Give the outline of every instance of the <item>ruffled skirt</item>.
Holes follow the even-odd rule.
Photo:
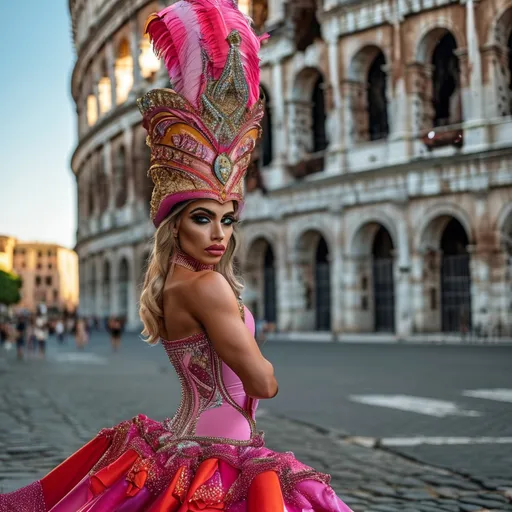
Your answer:
[[[297,460],[291,452],[277,453],[265,447],[261,436],[256,436],[249,445],[226,444],[197,442],[193,439],[176,439],[159,423],[142,415],[109,429],[102,430],[97,436],[42,479],[13,493],[0,495],[0,512],[212,512],[220,510],[230,512],[350,512],[349,508],[335,494],[329,485],[330,477],[316,471]]]

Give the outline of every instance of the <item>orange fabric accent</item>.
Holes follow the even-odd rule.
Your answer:
[[[109,487],[121,477],[128,472],[139,457],[138,453],[133,450],[128,450],[121,455],[121,456],[108,466],[104,468],[91,477],[90,485],[90,489],[94,496],[99,494]]]
[[[248,494],[248,505],[247,512],[284,512],[284,502],[280,482],[276,472],[272,471],[266,471],[256,476],[251,483]]]
[[[82,447],[44,477],[41,481],[45,503],[48,510],[53,507],[79,483],[101,458],[108,449],[112,440],[104,436],[97,436]]]
[[[210,479],[218,469],[218,459],[212,458],[202,462],[197,470],[193,480],[188,491],[184,502],[177,512],[196,512],[196,508],[189,501],[200,486]],[[222,508],[203,508],[201,512],[209,512],[212,510],[223,510],[225,504],[222,504]]]
[[[144,486],[147,479],[148,474],[147,470],[143,469],[142,470],[136,471],[134,475],[130,475],[127,479],[129,483],[128,488],[126,494],[131,497],[135,496]]]
[[[177,484],[184,469],[182,466],[175,474],[171,482],[164,493],[160,495],[158,499],[152,505],[148,512],[176,512],[180,504],[180,500],[174,493]]]

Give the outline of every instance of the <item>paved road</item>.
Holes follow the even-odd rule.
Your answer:
[[[266,430],[268,446],[277,450],[293,450],[299,459],[333,475],[333,488],[357,511],[427,510],[512,510],[512,475],[511,444],[427,445],[378,449],[363,448],[351,436],[366,436],[390,441],[399,437],[416,440],[418,436],[465,437],[473,439],[483,436],[504,440],[512,435],[512,403],[465,396],[467,390],[512,389],[509,373],[512,349],[504,347],[468,347],[338,346],[302,343],[266,345],[265,352],[275,365],[280,383],[280,393],[276,399],[263,402],[259,425]],[[46,361],[30,360],[20,363],[13,360],[12,353],[0,355],[0,489],[8,491],[39,477],[86,441],[101,428],[143,412],[156,419],[171,415],[179,400],[178,383],[160,347],[149,348],[132,336],[125,338],[121,354],[112,355],[105,337],[96,335],[85,354],[77,356],[72,346],[59,349],[52,340]],[[444,417],[355,402],[354,397],[405,395],[448,401],[454,404]],[[422,461],[418,463],[396,455],[396,451]]]

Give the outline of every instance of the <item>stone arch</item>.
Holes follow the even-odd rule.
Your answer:
[[[121,254],[118,263],[117,281],[118,303],[118,312],[125,322],[129,314],[130,301],[131,295],[130,291],[131,281],[131,266],[128,258],[123,254]]]
[[[353,283],[351,292],[354,296],[356,308],[353,314],[358,331],[387,332],[395,332],[396,314],[395,272],[399,242],[395,223],[385,215],[381,217],[368,216],[360,222],[349,240],[349,253],[347,257],[347,264],[351,266],[351,272],[357,277]]]
[[[98,91],[99,101],[99,112],[100,116],[105,114],[112,109],[112,92],[111,81],[108,68],[107,62],[105,57],[103,57],[100,64],[99,73]]]
[[[296,128],[290,132],[292,136],[290,152],[293,160],[298,162],[304,155],[317,153],[323,151],[329,145],[326,130],[326,122],[327,118],[324,89],[325,85],[324,76],[318,68],[310,67],[305,67],[296,74],[291,93],[290,113],[292,125]]]
[[[416,60],[414,68],[416,75],[415,82],[424,84],[417,92],[418,97],[416,115],[417,130],[421,133],[434,127],[458,124],[463,121],[462,104],[462,94],[461,90],[466,80],[465,71],[461,72],[461,67],[465,67],[459,60],[459,49],[465,48],[465,37],[459,33],[458,28],[449,23],[443,23],[443,19],[439,21],[426,27],[418,38],[416,45]],[[460,142],[458,139],[454,138],[453,144]]]
[[[113,149],[114,151],[113,166],[115,198],[116,209],[124,206],[127,200],[128,192],[128,179],[127,175],[128,171],[127,166],[127,152],[123,143],[118,143]]]
[[[466,45],[465,37],[454,24],[447,20],[437,19],[435,21],[429,24],[425,25],[418,35],[414,43],[416,61],[425,64],[430,64],[435,48],[442,37],[448,33],[450,33],[454,38],[457,48],[464,48]]]
[[[469,247],[474,238],[474,232],[469,218],[462,209],[453,205],[438,205],[427,212],[418,230],[415,246],[421,259],[422,275],[421,287],[424,305],[425,326],[428,330],[448,332],[458,332],[467,333],[471,327],[472,309],[471,302],[471,258]]]
[[[134,67],[130,44],[128,37],[121,37],[116,46],[115,68],[116,84],[116,92],[117,104],[120,105],[126,101],[134,83]]]
[[[399,222],[385,212],[380,210],[361,214],[358,218],[358,222],[348,234],[347,239],[347,245],[348,253],[353,255],[360,256],[371,254],[373,239],[380,226],[383,226],[390,234],[395,250],[399,250],[399,240],[397,224]]]
[[[461,207],[455,204],[443,203],[439,203],[427,210],[423,216],[419,226],[416,232],[416,236],[414,240],[414,249],[419,252],[423,252],[430,249],[439,250],[439,246],[442,232],[451,218],[455,218],[462,226],[468,235],[469,243],[472,243],[474,239],[474,231],[469,214]]]
[[[294,263],[298,271],[299,279],[303,295],[305,327],[310,330],[331,331],[331,312],[332,295],[331,288],[331,261],[333,248],[320,230],[310,227],[305,227],[296,240],[294,256]]]
[[[496,44],[501,45],[506,44],[508,33],[512,28],[512,2],[508,0],[495,14],[487,27],[485,39],[488,45],[494,45]]]
[[[112,260],[109,256],[105,256],[101,262],[101,289],[102,301],[101,310],[105,318],[108,318],[112,311],[112,289],[113,275]]]
[[[348,72],[348,76],[350,80],[350,86],[347,90],[349,103],[355,128],[355,141],[377,140],[385,137],[389,134],[388,115],[387,76],[385,68],[387,60],[384,51],[377,45],[365,45],[356,52],[350,61]]]
[[[250,304],[257,319],[261,319],[275,326],[277,322],[277,252],[274,245],[267,237],[261,236],[253,239],[248,247],[248,255],[250,255],[250,259],[245,261],[245,278],[248,285],[246,294],[243,298]]]

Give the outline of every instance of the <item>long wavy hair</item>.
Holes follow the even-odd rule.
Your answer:
[[[139,313],[144,326],[142,333],[146,342],[152,345],[157,343],[160,337],[160,332],[163,325],[163,295],[164,285],[169,272],[172,273],[174,269],[173,258],[178,247],[177,240],[173,235],[173,230],[184,210],[192,201],[177,204],[170,214],[158,227],[153,237],[152,251],[149,257],[139,304]],[[237,297],[240,296],[243,286],[236,273],[234,261],[239,242],[239,235],[236,222],[233,233],[225,252],[215,270],[225,277]]]

